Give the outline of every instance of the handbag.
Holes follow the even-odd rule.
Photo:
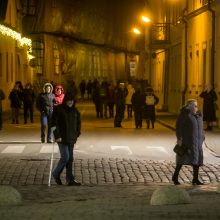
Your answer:
[[[187,152],[187,146],[184,145],[180,145],[176,144],[173,150],[177,155],[182,156]]]

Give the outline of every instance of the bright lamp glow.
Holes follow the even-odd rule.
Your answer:
[[[137,28],[133,28],[133,32],[136,34],[141,34],[141,33]]]
[[[151,21],[148,17],[144,16],[142,16],[142,20],[147,23]]]

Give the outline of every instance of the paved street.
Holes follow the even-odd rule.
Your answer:
[[[219,195],[215,193],[217,185],[220,180],[220,160],[218,152],[204,146],[205,165],[200,169],[200,179],[208,185],[200,187],[191,187],[192,173],[192,167],[185,166],[180,173],[181,186],[189,191],[192,196],[193,203],[188,205],[153,207],[148,204],[153,191],[161,185],[170,185],[175,163],[175,155],[172,150],[175,140],[175,134],[173,130],[175,120],[175,116],[158,115],[160,123],[156,123],[155,130],[145,128],[139,129],[134,129],[134,121],[125,119],[123,123],[123,128],[113,128],[113,119],[96,119],[92,103],[78,103],[79,108],[82,115],[82,134],[75,147],[74,153],[75,157],[74,166],[76,179],[82,183],[81,187],[56,186],[53,180],[51,188],[47,187],[49,175],[50,162],[52,147],[54,147],[54,165],[58,162],[59,156],[57,144],[40,144],[39,139],[40,132],[39,115],[36,115],[34,124],[22,125],[11,125],[9,119],[5,121],[4,128],[1,132],[0,147],[0,185],[11,185],[17,188],[23,197],[23,204],[9,213],[10,207],[0,208],[1,219],[53,219],[61,219],[61,215],[66,219],[142,219],[146,218],[159,219],[197,219],[198,215],[202,219],[219,219],[220,215],[217,204],[219,204],[220,199]],[[206,142],[218,144],[218,129],[207,135]],[[61,178],[65,184],[65,172]]]

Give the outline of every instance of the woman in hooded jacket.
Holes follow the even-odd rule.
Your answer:
[[[185,151],[184,155],[180,155],[176,154],[176,167],[172,179],[175,185],[179,185],[178,176],[182,165],[189,165],[193,167],[193,176],[192,185],[203,185],[203,183],[199,181],[198,176],[199,171],[199,167],[203,165],[203,151],[202,146],[204,139],[203,124],[202,115],[198,110],[197,101],[193,99],[188,100],[186,105],[182,108],[179,116],[176,123],[176,129],[177,145],[186,147],[186,151]]]
[[[58,86],[55,86],[54,92],[56,103],[53,105],[56,106],[62,104],[65,94],[64,96],[64,88],[60,85],[56,85]]]

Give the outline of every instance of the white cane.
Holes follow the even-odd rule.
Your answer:
[[[50,168],[49,179],[48,183],[48,187],[52,186],[51,185],[51,177],[52,173],[53,163],[54,151],[54,147],[55,143],[53,140],[52,149],[51,159]]]

